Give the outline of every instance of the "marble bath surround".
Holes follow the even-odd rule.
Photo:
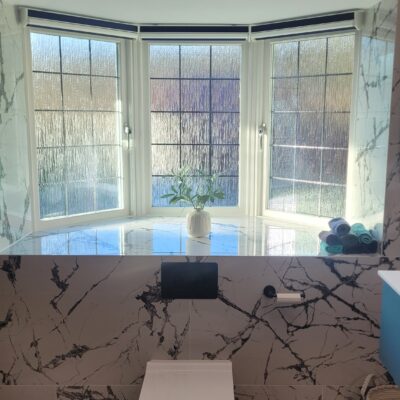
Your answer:
[[[260,217],[236,218],[212,218],[212,232],[208,237],[200,238],[193,238],[188,235],[186,227],[186,219],[181,217],[153,217],[135,218],[131,217],[87,226],[80,226],[30,234],[3,251],[3,254],[14,255],[154,255],[213,256],[262,256],[266,255],[281,256],[318,256],[320,252],[320,245],[318,237],[319,228],[308,228],[279,225]]]

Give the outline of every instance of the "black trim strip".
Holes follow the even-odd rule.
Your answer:
[[[349,12],[347,13],[335,14],[331,15],[321,16],[301,19],[289,20],[258,25],[252,26],[252,32],[254,33],[282,29],[302,27],[314,25],[345,21],[350,21],[355,19],[355,12]]]
[[[219,38],[221,39],[215,38],[183,38],[179,37],[177,40],[177,38],[158,38],[160,37],[148,38],[145,37],[141,40],[151,42],[151,41],[158,42],[175,42],[175,44],[178,39],[179,41],[180,42],[205,42],[209,43],[220,42],[244,42],[248,39],[244,38]]]
[[[28,9],[28,17],[44,19],[61,22],[65,22],[69,23],[99,27],[131,32],[138,32],[138,26],[129,24],[111,21],[90,18],[71,15],[55,13],[51,12],[36,10]]]
[[[140,31],[144,33],[248,33],[249,29],[248,25],[226,26],[188,26],[166,26],[159,25],[155,26],[140,26]]]
[[[299,37],[303,37],[308,34],[327,34],[337,32],[352,32],[356,31],[356,30],[355,26],[354,28],[341,28],[318,30],[309,32],[305,32],[292,34],[293,33],[282,34],[278,34],[270,36],[263,36],[255,38],[256,40],[275,39],[287,38],[288,37],[294,38]]]

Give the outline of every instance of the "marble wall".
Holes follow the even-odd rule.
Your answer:
[[[0,400],[21,399],[36,394],[41,400],[68,399],[137,399],[147,360],[153,359],[232,359],[237,399],[305,400],[330,399],[359,399],[359,387],[367,374],[372,372],[382,376],[385,372],[378,359],[380,284],[377,274],[380,258],[366,256],[356,259],[265,257],[234,257],[190,258],[189,261],[216,261],[219,265],[219,291],[217,300],[163,300],[160,291],[160,263],[166,260],[186,260],[172,257],[25,256],[0,258]],[[282,292],[299,291],[306,295],[302,304],[280,304],[263,296],[262,289],[269,283]],[[343,394],[354,393],[353,398]],[[381,268],[391,267],[381,264]]]
[[[396,43],[388,159],[388,174],[385,203],[384,244],[385,259],[370,256],[330,258],[306,257],[222,257],[199,259],[219,262],[219,292],[217,300],[190,300],[168,301],[160,297],[160,262],[170,258],[152,257],[0,256],[0,400],[18,400],[27,398],[35,400],[134,400],[138,398],[146,362],[150,359],[229,359],[233,361],[236,399],[241,400],[360,400],[359,388],[364,377],[371,372],[380,375],[383,382],[387,377],[378,357],[379,333],[380,283],[377,273],[378,268],[399,268],[400,230],[400,83],[400,31]],[[305,302],[295,305],[281,305],[265,298],[261,290],[268,284],[273,284],[280,292],[300,291],[305,294]],[[365,129],[372,129],[363,154],[374,154],[374,143],[379,143],[383,135],[373,129],[383,121],[374,123],[374,114],[365,115]],[[381,60],[378,42],[371,40],[371,60]],[[2,120],[5,100],[10,98],[0,80]],[[372,78],[365,87],[368,93],[374,93],[378,84]],[[387,20],[383,19],[374,31],[379,32]],[[379,155],[377,165],[382,169],[383,155]],[[10,117],[10,127],[20,118]],[[15,106],[15,116],[24,114]]]
[[[0,249],[3,249],[26,234],[31,232],[30,220],[31,220],[30,210],[28,148],[27,119],[23,65],[23,32],[14,8],[0,1]]]
[[[350,190],[348,194],[348,213],[351,219],[364,221],[366,225],[373,227],[377,224],[377,231],[382,237],[382,226],[385,197],[385,167],[387,162],[391,97],[393,70],[394,47],[397,10],[397,0],[384,0],[374,7],[364,13],[359,40],[359,63],[358,79],[355,83],[355,93],[354,103],[355,113],[354,134],[350,137],[349,152],[350,157],[349,165],[351,180]]]

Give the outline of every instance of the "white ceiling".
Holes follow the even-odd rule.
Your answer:
[[[140,23],[213,24],[247,24],[271,21],[357,8],[367,8],[375,4],[378,0],[7,0],[11,4],[28,6],[115,20]]]

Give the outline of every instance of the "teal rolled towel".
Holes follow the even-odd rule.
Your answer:
[[[320,242],[320,247],[321,251],[326,252],[330,254],[341,254],[343,251],[343,246],[341,245],[337,245],[331,246],[327,245],[327,243],[323,241]]]
[[[374,239],[370,232],[366,229],[364,225],[360,223],[356,223],[351,226],[351,228],[350,232],[358,237],[359,242],[363,244],[371,244],[374,240]]]

